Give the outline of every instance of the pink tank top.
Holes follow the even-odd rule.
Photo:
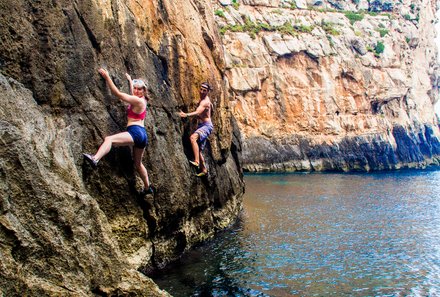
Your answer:
[[[146,115],[146,106],[144,111],[140,113],[137,113],[132,110],[132,106],[130,104],[127,108],[127,117],[132,119],[139,120],[144,120],[144,119]]]

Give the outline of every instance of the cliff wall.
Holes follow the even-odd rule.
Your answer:
[[[243,135],[243,164],[245,171],[360,170],[364,171],[410,167],[422,167],[432,164],[439,164],[439,128],[433,105],[439,100],[440,73],[435,40],[435,22],[436,2],[431,0],[417,1],[284,1],[245,0],[241,1],[214,1],[216,20],[223,35],[223,42],[227,57],[226,62],[228,84],[235,115]]]
[[[229,225],[240,211],[243,182],[239,161],[241,152],[240,134],[233,120],[225,93],[225,83],[223,79],[224,56],[210,3],[205,1],[150,1],[146,0],[126,1],[49,1],[4,0],[0,4],[0,135],[1,139],[0,160],[0,296],[65,296],[112,295],[166,296],[150,279],[141,273],[164,266],[195,244],[213,235],[215,231]],[[142,181],[134,174],[129,148],[115,148],[102,160],[96,170],[83,163],[82,152],[95,152],[105,136],[126,130],[125,105],[112,95],[97,71],[99,67],[106,67],[117,85],[124,91],[129,92],[124,73],[145,78],[149,85],[150,100],[146,121],[149,143],[144,159],[152,183],[158,191],[153,195],[137,196]],[[187,161],[191,153],[187,137],[194,126],[193,122],[183,121],[175,114],[179,109],[194,110],[198,101],[198,88],[201,81],[209,81],[214,87],[211,97],[214,104],[213,122],[215,127],[206,156],[210,175],[203,179],[196,178]]]

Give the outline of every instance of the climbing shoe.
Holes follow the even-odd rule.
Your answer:
[[[198,177],[202,177],[207,175],[207,172],[199,172],[201,173],[197,173],[196,176]]]
[[[148,189],[143,188],[140,193],[142,195],[154,194],[154,190],[152,186],[149,186]]]
[[[194,161],[190,161],[192,160],[188,161],[190,162],[190,164],[198,168],[199,167],[199,163],[198,163]]]
[[[83,158],[84,157],[86,161],[88,161],[93,168],[96,168],[98,163],[99,162],[95,160],[93,155],[87,154],[83,154]]]

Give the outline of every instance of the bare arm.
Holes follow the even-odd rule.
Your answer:
[[[136,96],[131,95],[121,92],[116,86],[105,69],[102,68],[98,70],[98,71],[106,81],[106,82],[110,89],[113,94],[119,98],[119,99],[132,105],[137,105],[141,103],[142,103],[142,99]]]
[[[196,115],[198,116],[202,114],[209,106],[209,102],[204,102],[200,104],[194,112],[189,113],[185,113],[181,111],[179,113],[180,116],[183,117],[195,116]]]
[[[127,72],[125,75],[129,83],[130,94],[133,95],[133,83],[131,77]]]

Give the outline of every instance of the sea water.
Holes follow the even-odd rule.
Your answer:
[[[220,233],[213,239],[183,256],[181,260],[154,277],[159,286],[176,297],[183,296],[440,296],[440,171],[398,171],[394,172],[353,174],[270,174],[245,176],[246,188],[243,212],[238,222],[228,230]]]

